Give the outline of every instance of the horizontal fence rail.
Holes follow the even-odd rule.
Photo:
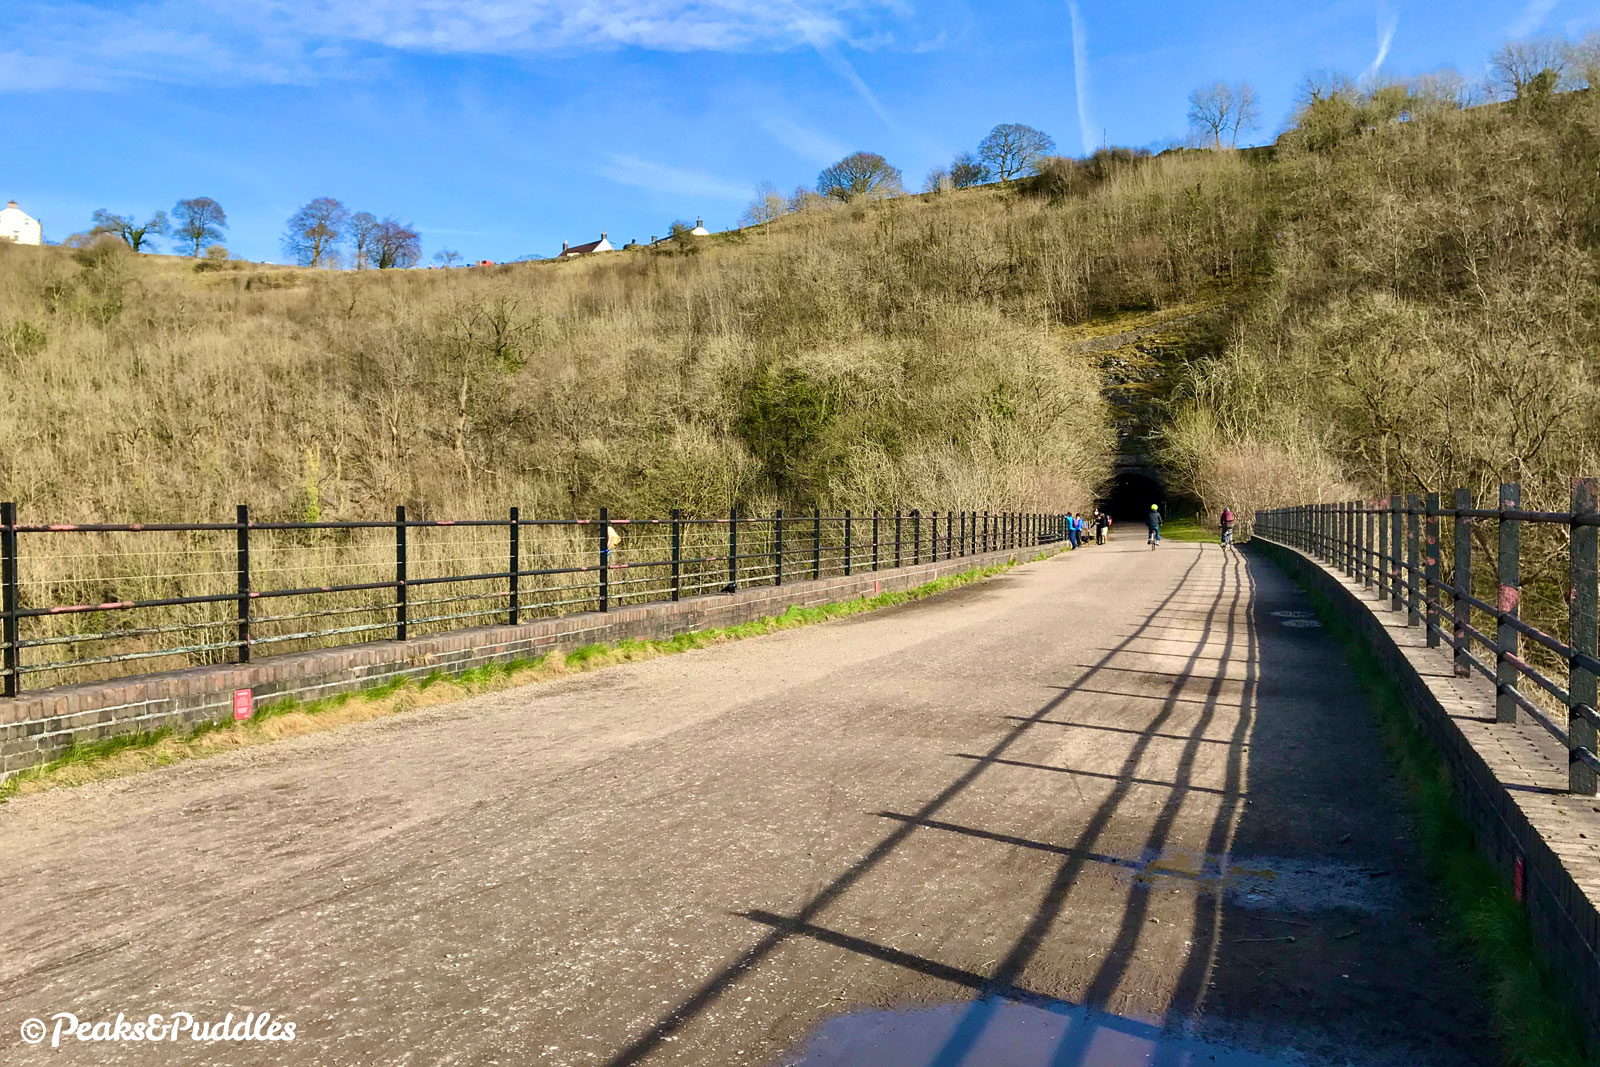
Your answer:
[[[1501,484],[1496,507],[1476,506],[1468,489],[1455,489],[1447,506],[1439,493],[1283,508],[1256,513],[1255,535],[1306,551],[1336,567],[1406,616],[1408,626],[1424,626],[1428,647],[1449,646],[1457,676],[1481,675],[1496,687],[1496,721],[1514,724],[1522,714],[1562,742],[1568,750],[1568,789],[1575,794],[1595,795],[1598,778],[1596,693],[1600,654],[1597,650],[1597,541],[1600,537],[1600,478],[1574,478],[1568,512],[1524,509],[1519,483]],[[1530,587],[1524,583],[1524,565],[1532,559],[1541,563]],[[1443,520],[1452,526],[1447,541],[1440,538]],[[1527,617],[1537,611],[1541,627]]]
[[[101,680],[151,671],[230,662],[249,663],[254,655],[293,652],[538,618],[866,572],[1066,540],[1064,517],[1037,513],[954,510],[746,515],[735,509],[716,517],[623,518],[602,509],[593,518],[525,519],[516,507],[498,519],[420,520],[398,506],[392,521],[257,522],[241,504],[232,522],[45,524],[20,523],[15,503],[0,504],[0,689],[6,697],[50,685]]]

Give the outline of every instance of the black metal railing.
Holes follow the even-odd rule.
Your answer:
[[[836,576],[1063,540],[1060,517],[1033,513],[951,510],[749,516],[735,509],[719,517],[619,518],[602,509],[593,518],[537,519],[511,508],[503,519],[419,520],[397,506],[393,521],[261,522],[240,504],[232,522],[41,524],[20,523],[15,503],[0,504],[0,689],[6,697],[46,685],[99,680],[154,670],[250,660],[256,654],[301,651],[385,638],[402,639],[459,628],[573,613]]]
[[[1496,508],[1475,507],[1469,490],[1456,489],[1447,508],[1437,492],[1378,500],[1306,505],[1256,513],[1254,535],[1303,550],[1329,562],[1407,617],[1408,626],[1424,626],[1428,647],[1450,646],[1457,676],[1482,675],[1496,687],[1496,721],[1515,724],[1520,712],[1559,739],[1568,748],[1569,791],[1594,796],[1600,764],[1597,754],[1597,602],[1597,529],[1600,525],[1600,478],[1577,478],[1572,483],[1570,511],[1560,512],[1523,509],[1519,483],[1501,484]],[[1553,533],[1560,539],[1545,556],[1554,557],[1556,573],[1547,576],[1542,621],[1552,629],[1566,629],[1565,638],[1525,619],[1524,531]],[[1440,575],[1446,549],[1440,538],[1440,520],[1451,520],[1448,581]],[[1492,599],[1478,596],[1473,589],[1492,582]],[[1492,538],[1484,530],[1488,523],[1495,525]]]

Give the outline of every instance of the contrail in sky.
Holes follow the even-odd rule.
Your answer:
[[[794,10],[798,17],[794,26],[829,67],[852,87],[863,100],[889,129],[897,133],[901,132],[898,124],[852,65],[830,38],[820,31],[824,23],[794,0],[788,0],[788,6]]]
[[[1076,0],[1067,0],[1071,22],[1073,43],[1073,62],[1076,100],[1082,145],[1086,154],[1094,152],[1096,144],[1089,108],[1089,78],[1086,34]]]
[[[1363,80],[1368,79],[1377,74],[1388,55],[1397,29],[1399,18],[1398,12],[1389,9],[1384,0],[1379,0],[1377,10],[1378,50],[1372,63],[1363,74]]]

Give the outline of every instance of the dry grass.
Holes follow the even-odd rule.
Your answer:
[[[133,257],[113,246],[77,251],[0,246],[1,499],[17,500],[23,522],[230,521],[241,502],[257,521],[387,519],[403,503],[413,518],[502,518],[514,503],[526,517],[663,516],[673,507],[698,516],[884,508],[1086,511],[1109,473],[1115,442],[1095,355],[1078,351],[1077,325],[1122,315],[1162,317],[1244,277],[1258,241],[1262,170],[1237,159],[1198,153],[1119,170],[1090,192],[1053,201],[998,188],[815,209],[697,244],[695,253],[621,252],[587,259],[448,271],[342,273],[236,264],[203,273],[177,257]],[[79,604],[231,592],[234,583],[230,535],[189,537],[23,536],[23,605]],[[113,656],[182,645],[180,655],[98,667],[103,672],[176,667],[228,658],[229,604],[128,614],[109,611],[27,623],[25,637],[64,643],[25,651],[36,665],[60,653]],[[393,558],[383,530],[359,535],[259,536],[251,547],[257,589],[388,580]],[[468,534],[425,531],[413,536],[414,573],[486,573],[504,569],[505,550]],[[338,609],[345,641],[387,636],[392,598],[375,593],[259,603],[263,614]],[[523,550],[548,568],[589,563],[592,544],[555,533]],[[262,653],[310,646],[303,618],[261,623]],[[480,598],[430,612],[503,608],[505,591],[486,583],[448,591]],[[544,580],[544,600],[582,602],[584,578]],[[158,642],[124,632],[131,623],[170,627]],[[28,675],[32,687],[91,676]]]
[[[1600,473],[1600,192],[1600,95],[1590,92],[1559,95],[1538,107],[1497,106],[1380,126],[1320,152],[1284,145],[1274,166],[1277,213],[1273,271],[1239,319],[1225,354],[1190,366],[1167,432],[1165,459],[1212,514],[1227,503],[1245,514],[1257,507],[1438,491],[1448,507],[1455,487],[1467,488],[1478,506],[1493,506],[1501,482],[1521,482],[1525,508],[1567,511],[1572,477]],[[1523,618],[1560,638],[1566,634],[1566,528],[1527,526],[1522,550]],[[1493,600],[1494,524],[1476,529],[1473,588]],[[1524,642],[1529,660],[1560,683],[1567,677],[1564,662]],[[1448,520],[1442,540],[1446,581],[1454,570]],[[1564,714],[1530,682],[1523,688],[1560,717]]]
[[[264,519],[377,518],[404,502],[421,517],[491,515],[516,502],[529,514],[662,513],[671,505],[704,514],[739,506],[1085,507],[1106,472],[1110,445],[1093,364],[1070,356],[1051,329],[1112,312],[1177,305],[1238,272],[1250,249],[1258,175],[1239,161],[1195,157],[1152,162],[1079,199],[1054,204],[996,189],[814,211],[711,241],[695,256],[629,251],[586,260],[452,271],[337,273],[258,268],[195,274],[178,261],[46,249],[0,248],[0,361],[10,386],[0,404],[7,497],[18,499],[25,517],[63,521],[229,517],[233,504],[248,501]]]

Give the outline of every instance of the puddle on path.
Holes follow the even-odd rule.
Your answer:
[[[783,1067],[1305,1067],[1305,1060],[1293,1051],[1276,1058],[1167,1034],[1152,1024],[1060,1003],[1031,1004],[998,997],[917,1009],[860,1011],[836,1017],[824,1023],[800,1051],[780,1061]]]

